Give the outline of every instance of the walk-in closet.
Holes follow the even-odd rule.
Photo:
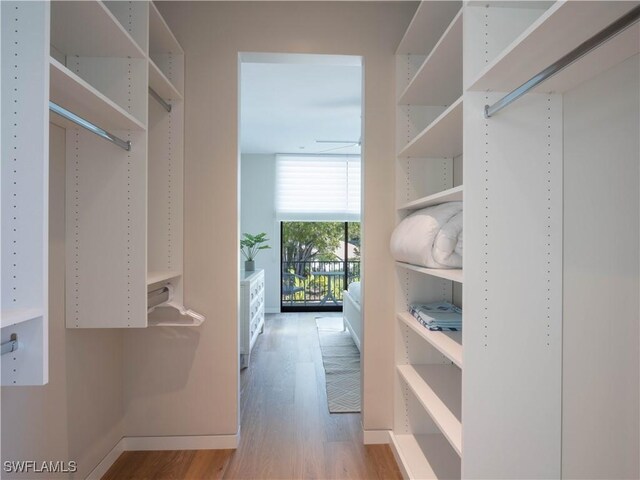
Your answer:
[[[277,478],[538,479],[639,479],[640,471],[640,1],[263,1],[0,1],[1,94],[1,316],[2,478],[50,478],[40,469],[57,467],[58,478]],[[293,337],[306,330],[318,333],[316,317],[303,316],[284,323],[280,303],[268,304],[267,294],[283,290],[280,277],[256,273],[241,282],[241,60],[291,56],[293,65],[310,56],[358,58],[360,96],[337,95],[312,107],[342,112],[356,105],[362,133],[291,139],[302,159],[316,143],[357,144],[361,233],[357,244],[361,288],[354,359],[361,368],[360,412],[339,420],[317,396],[328,388],[318,335],[296,344]],[[274,193],[250,211],[261,231],[276,223]],[[328,281],[315,294],[319,302],[337,301]],[[258,170],[249,186],[257,190],[274,179]],[[241,366],[256,380],[242,382]]]

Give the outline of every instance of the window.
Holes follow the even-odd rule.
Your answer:
[[[361,161],[359,155],[311,155],[307,156],[280,155],[276,156],[276,218],[281,221],[360,221],[361,173]]]

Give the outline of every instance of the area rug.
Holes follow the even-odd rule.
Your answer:
[[[360,353],[348,331],[343,329],[343,322],[341,317],[317,317],[316,321],[324,369],[329,413],[358,413],[361,409],[361,390]]]

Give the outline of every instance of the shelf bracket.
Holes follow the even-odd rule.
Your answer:
[[[3,343],[0,345],[1,351],[1,355],[3,355],[17,351],[19,348],[19,344],[17,334],[13,333],[15,334],[11,334],[10,339],[8,342]]]
[[[640,20],[640,6],[637,6],[627,13],[584,42],[551,65],[546,68],[537,74],[517,88],[503,97],[492,105],[485,105],[484,110],[484,117],[489,118],[521,97],[548,79],[620,33]]]
[[[168,103],[154,90],[150,87],[147,89],[149,90],[149,94],[157,101],[158,101],[165,110],[170,113],[172,109],[172,105]]]

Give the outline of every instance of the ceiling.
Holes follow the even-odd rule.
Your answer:
[[[357,143],[361,136],[362,69],[360,57],[349,56],[287,54],[242,54],[241,60],[241,152],[266,154],[281,153],[318,153],[335,148],[331,153],[360,153],[359,144],[344,149],[349,143],[317,143],[316,140],[342,140]]]

